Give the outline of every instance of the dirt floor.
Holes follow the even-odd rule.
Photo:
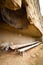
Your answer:
[[[18,55],[20,54],[13,52],[15,51],[7,51],[9,52],[1,51],[0,49],[0,65],[43,65],[43,43],[42,43],[36,47],[29,50],[23,53],[23,55]],[[8,33],[7,29],[5,32],[5,30],[0,28],[0,44],[3,42],[12,42],[13,40],[14,44],[17,44],[22,43],[20,44],[25,43],[31,42],[36,40],[33,38],[32,38],[28,37],[30,38],[26,37],[20,35],[22,34],[18,35],[14,34],[14,32],[9,31]],[[10,27],[10,29],[11,29],[11,28]],[[21,41],[22,41],[22,42],[21,43]]]
[[[43,44],[42,44],[38,45],[38,46],[27,51],[22,54],[24,55],[18,55],[20,54],[13,52],[15,51],[10,51],[6,52],[4,51],[0,51],[0,65],[43,65]],[[36,40],[35,39],[22,36],[23,35],[17,35],[13,33],[13,34],[10,32],[0,29],[0,44],[3,42],[9,42],[7,41],[12,42],[13,40],[14,44],[22,43],[20,44],[25,43],[31,42]]]
[[[13,51],[6,52],[2,51],[4,52],[0,51],[0,65],[43,65],[43,47],[42,49],[43,44],[40,44],[40,45],[32,49],[25,52],[24,53],[23,55],[20,55],[14,52],[15,51],[11,52]]]

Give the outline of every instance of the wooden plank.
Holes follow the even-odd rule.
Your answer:
[[[10,45],[10,47],[13,51],[13,49],[23,48],[28,46],[33,45],[39,42],[40,41],[36,41],[34,42],[28,43],[30,42],[23,44],[21,44],[13,45],[14,44]]]
[[[18,49],[18,52],[21,52],[19,53],[24,52],[34,47],[38,46],[41,42],[39,42],[35,44],[24,48]]]

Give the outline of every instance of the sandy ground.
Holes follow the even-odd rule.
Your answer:
[[[43,49],[42,48],[43,44],[40,44],[40,45],[34,48],[27,51],[22,54],[24,55],[18,55],[20,54],[13,52],[15,51],[10,51],[6,52],[4,51],[0,51],[0,65],[43,65]],[[13,34],[10,32],[0,29],[0,44],[3,42],[12,42],[13,40],[14,44],[17,44],[22,43],[20,44],[25,43],[31,42],[36,40],[34,38],[26,37],[25,37],[21,35],[17,35],[13,33]]]
[[[40,45],[32,49],[25,52],[24,53],[23,55],[20,55],[14,52],[15,51],[11,52],[13,51],[7,52],[6,52],[2,51],[4,52],[0,51],[0,65],[43,65],[43,49],[41,49],[41,48],[43,44],[40,44]]]

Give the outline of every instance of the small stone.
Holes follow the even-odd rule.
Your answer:
[[[35,58],[37,56],[35,54],[31,54],[31,57]]]
[[[36,56],[39,56],[39,53],[36,53]]]
[[[0,49],[5,50],[7,51],[9,48],[10,44],[11,43],[5,42],[0,45],[2,48]]]

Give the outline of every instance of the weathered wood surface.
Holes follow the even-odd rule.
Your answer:
[[[17,30],[17,31],[19,31],[19,33],[25,34],[25,35],[29,35],[34,37],[41,37],[43,33],[42,26],[41,26],[41,22],[43,21],[41,19],[42,19],[41,14],[40,14],[39,0],[36,0],[34,1],[34,0],[31,1],[31,0],[25,0],[23,1],[23,5],[26,8],[26,12],[27,12],[27,19],[28,19],[29,23],[26,25],[28,27],[24,29],[21,30]],[[26,24],[26,23],[22,23],[20,22],[21,20],[20,21],[18,20],[19,22],[17,22],[17,26],[20,26],[23,27],[24,24]],[[24,19],[24,22],[28,22]],[[7,5],[8,5],[8,2]],[[32,31],[32,34],[31,34]],[[11,5],[9,4],[9,5]],[[14,20],[12,19],[12,20]],[[29,23],[31,23],[29,24]],[[7,1],[7,0],[6,0]],[[15,1],[15,0],[14,1]],[[20,0],[21,1],[21,0]],[[17,2],[18,3],[18,2]],[[12,7],[11,7],[12,8]],[[10,15],[10,14],[9,14]],[[23,15],[22,15],[23,16]],[[23,20],[22,20],[23,21]],[[14,21],[13,21],[14,22]],[[16,30],[16,29],[15,30]]]
[[[12,32],[24,35],[34,37],[41,37],[42,36],[41,32],[33,25],[31,24],[27,27],[29,28],[19,30],[14,28],[15,27],[12,27],[5,23],[0,22],[0,29],[3,29],[4,31],[4,29]]]
[[[30,1],[32,0],[27,0],[28,6],[26,6],[27,17],[29,21],[30,19],[30,23],[33,24],[35,25],[33,26],[35,26],[39,29],[42,34],[43,34],[41,23],[42,22],[41,19],[42,18],[40,13],[39,0],[37,0],[33,1],[35,0]]]
[[[21,44],[15,45],[14,44],[10,45],[10,47],[12,50],[15,49],[24,48],[29,47],[38,43],[40,42],[38,41],[33,42],[29,43],[29,42],[25,44]],[[24,50],[25,52],[25,49]],[[28,50],[28,49],[27,48],[27,50]]]
[[[4,21],[9,24],[9,25],[18,29],[23,29],[27,27],[28,27],[28,21],[26,16],[26,12],[25,9],[21,8],[21,9],[16,11],[12,11],[8,9],[4,8],[1,9],[1,14]]]
[[[39,42],[35,42],[37,43],[32,45],[19,49],[18,48],[18,52],[21,52],[19,53],[24,52],[30,49],[39,45],[41,43]]]
[[[17,10],[21,8],[22,1],[21,3],[22,0],[2,0],[4,1],[0,0],[0,8],[3,7],[5,7],[12,10]]]

